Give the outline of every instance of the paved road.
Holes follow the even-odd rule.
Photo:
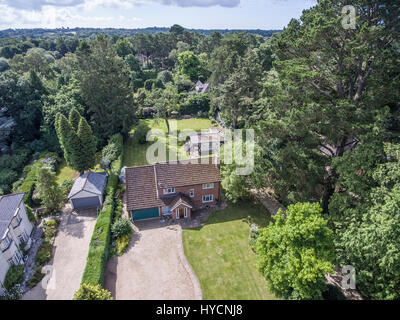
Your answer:
[[[59,229],[54,244],[53,255],[53,259],[50,263],[54,270],[46,290],[42,288],[41,283],[25,294],[22,299],[25,300],[72,300],[74,294],[79,288],[82,276],[86,263],[90,242],[96,221],[96,210],[89,210],[78,214],[72,211],[71,207],[68,205],[64,208]]]
[[[168,227],[162,226],[158,220],[146,221],[138,223],[128,251],[122,256],[111,259],[108,263],[106,275],[105,287],[112,292],[113,297],[118,300],[189,300],[201,299],[201,290],[198,281],[186,259],[183,252],[181,227],[178,225],[173,225]]]

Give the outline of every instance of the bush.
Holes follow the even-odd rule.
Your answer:
[[[165,71],[162,71],[158,74],[157,79],[161,81],[165,85],[170,82],[173,82],[173,77],[171,72],[167,70],[163,70]]]
[[[0,300],[19,300],[22,296],[22,290],[20,285],[18,284],[7,290],[5,290],[5,292],[1,297],[0,295]]]
[[[52,242],[56,235],[59,223],[57,220],[53,219],[49,220],[44,222],[44,234],[46,241],[48,241],[50,243]]]
[[[37,267],[42,266],[47,263],[51,260],[53,245],[47,241],[43,241],[43,243],[39,246],[36,257],[35,262],[36,260],[36,265]]]
[[[140,144],[146,144],[147,142],[147,133],[151,130],[147,124],[143,122],[136,127],[135,131],[135,135],[137,139]]]
[[[24,265],[12,265],[9,269],[7,273],[3,284],[5,289],[8,290],[12,289],[14,286],[20,284],[24,279]]]
[[[29,221],[33,223],[36,223],[36,218],[32,210],[29,206],[26,206],[26,211]]]
[[[130,220],[126,219],[118,219],[112,226],[112,230],[111,228],[112,234],[114,239],[118,239],[125,236],[129,236],[132,235],[132,229]]]
[[[64,196],[67,197],[72,188],[74,184],[74,180],[72,179],[66,179],[60,184],[60,188]]]
[[[31,278],[27,281],[27,285],[29,288],[33,288],[34,287],[44,278],[45,274],[41,272],[42,267],[40,266],[36,266],[35,271],[35,272]]]
[[[74,295],[73,301],[74,300],[113,300],[111,294],[112,293],[107,290],[103,289],[100,285],[92,285],[83,283],[80,288]]]
[[[131,238],[132,237],[127,235],[117,239],[116,242],[116,246],[118,255],[120,256],[125,252],[129,245]]]
[[[203,116],[208,117],[208,114],[210,110],[210,99],[208,95],[209,94],[202,94],[198,95],[195,95],[186,100],[180,107],[180,113],[183,115],[195,115],[199,113],[200,112]]]
[[[89,252],[86,265],[81,282],[82,284],[99,285],[104,286],[104,272],[110,253],[111,228],[115,207],[115,200],[114,196],[118,186],[120,172],[122,167],[123,149],[123,136],[119,134],[112,137],[111,141],[117,144],[120,148],[121,152],[118,158],[111,165],[111,173],[108,179],[106,190],[106,197],[104,203],[104,209],[100,212],[98,216],[89,248]]]

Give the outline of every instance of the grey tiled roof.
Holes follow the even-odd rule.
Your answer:
[[[4,234],[8,227],[14,215],[16,210],[19,206],[24,197],[25,193],[21,193],[17,194],[12,194],[0,197],[0,240],[4,235]]]
[[[69,199],[81,191],[86,191],[98,195],[102,195],[105,187],[106,186],[107,176],[105,172],[99,173],[89,171],[77,178],[69,194],[68,199]]]

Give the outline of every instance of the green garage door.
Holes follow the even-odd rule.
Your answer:
[[[160,216],[159,213],[159,209],[157,206],[156,208],[152,208],[140,210],[133,210],[132,213],[132,217],[133,221],[137,221],[141,220],[157,218]]]

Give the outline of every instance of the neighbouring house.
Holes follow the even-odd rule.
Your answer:
[[[99,173],[91,171],[88,171],[76,179],[76,180],[69,194],[68,198],[74,210],[93,208],[98,208],[102,206],[103,202],[103,196],[107,181],[107,176],[106,172]]]
[[[150,166],[132,167],[126,169],[127,203],[127,208],[131,215],[133,221],[152,219],[170,216],[175,220],[191,218],[192,212],[196,210],[210,206],[215,206],[219,201],[221,192],[220,189],[221,178],[219,165],[213,164],[211,157],[207,164],[200,163],[196,164],[188,162],[178,162],[158,163]]]
[[[211,86],[210,83],[204,83],[204,85],[201,81],[197,81],[195,88],[196,93],[200,94],[201,93],[205,93],[209,91]]]
[[[12,265],[18,265],[24,263],[23,258],[23,254],[21,250],[21,245],[25,243],[25,249],[29,249],[32,241],[31,236],[33,229],[33,225],[29,220],[27,215],[26,208],[23,202],[24,193],[23,193],[0,196],[0,294],[4,292],[3,285],[7,272]]]
[[[210,155],[218,153],[220,149],[221,144],[225,144],[225,138],[223,130],[217,127],[211,127],[208,132],[202,132],[191,136],[186,148],[188,153],[193,157],[204,155]]]

